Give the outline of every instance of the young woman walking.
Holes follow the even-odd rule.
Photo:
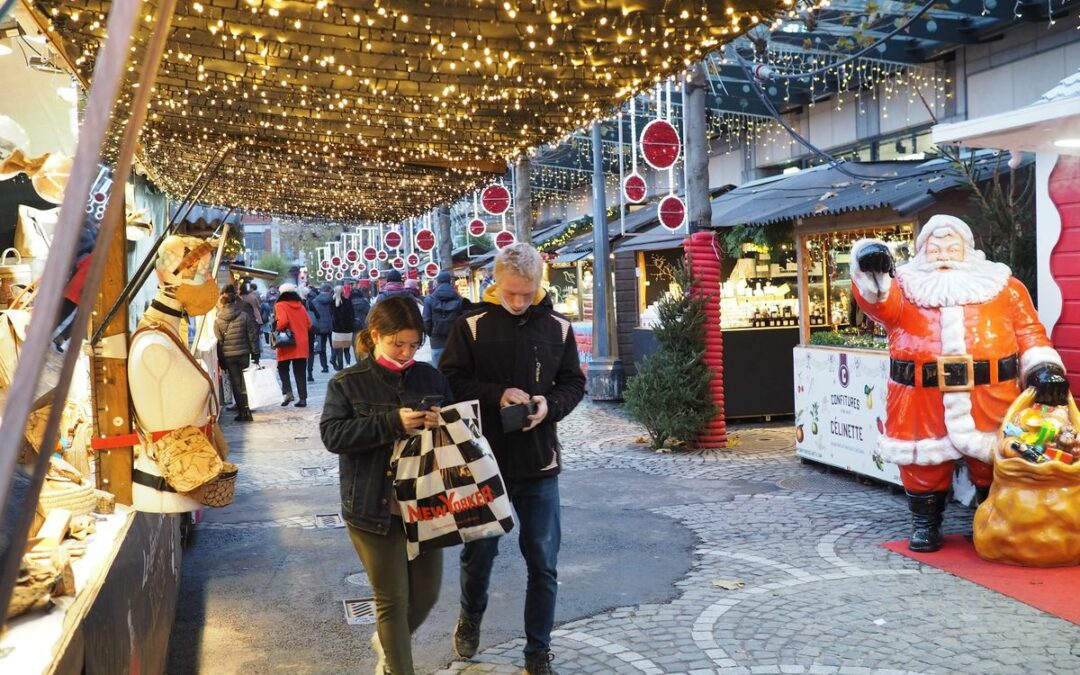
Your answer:
[[[390,463],[394,442],[438,423],[437,412],[418,410],[425,398],[438,397],[443,405],[453,401],[446,379],[431,365],[412,361],[423,340],[423,322],[414,300],[402,296],[385,299],[370,311],[367,328],[360,333],[358,350],[367,354],[355,367],[336,375],[330,379],[320,425],[321,439],[329,451],[339,455],[342,509],[350,537],[372,585],[376,604],[377,630],[371,641],[381,661],[375,672],[387,675],[414,675],[410,635],[421,625],[439,596],[443,555],[438,549],[408,561],[403,523],[393,492],[394,472]]]
[[[283,396],[282,406],[286,406],[296,400],[296,407],[306,407],[307,392],[306,367],[309,350],[309,332],[311,328],[310,318],[294,284],[288,283],[280,285],[281,293],[275,305],[275,327],[276,331],[291,330],[295,343],[290,346],[280,346],[276,348],[279,374]],[[295,378],[299,400],[294,399],[290,379],[290,367]]]
[[[353,347],[354,315],[354,308],[349,299],[344,296],[343,286],[336,286],[333,291],[334,296],[331,319],[332,326],[332,364],[337,371],[351,364]]]

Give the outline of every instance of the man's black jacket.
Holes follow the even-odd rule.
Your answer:
[[[394,441],[406,437],[399,413],[401,407],[416,408],[425,395],[443,395],[445,404],[453,403],[454,399],[445,378],[429,364],[418,362],[401,374],[390,370],[367,358],[336,374],[329,382],[320,424],[321,439],[328,450],[339,455],[342,515],[349,524],[366,531],[384,534],[389,532],[391,517],[390,507],[394,477],[390,464]]]
[[[487,303],[459,318],[451,329],[439,368],[447,377],[458,401],[480,400],[484,435],[492,446],[503,476],[509,478],[535,478],[558,474],[561,470],[562,454],[555,424],[573,411],[584,395],[585,378],[580,366],[575,338],[570,322],[552,309],[550,301],[546,298],[530,307],[523,316],[515,316],[498,304]],[[502,433],[499,401],[507,388],[518,388],[531,395],[543,395],[547,398],[549,412],[544,422],[529,432]]]

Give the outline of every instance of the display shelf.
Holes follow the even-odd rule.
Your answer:
[[[115,514],[97,517],[96,532],[88,537],[85,554],[71,561],[76,583],[76,595],[54,598],[54,606],[47,610],[33,611],[8,622],[7,631],[0,639],[0,672],[24,675],[49,674],[55,672],[81,623],[95,602],[134,517],[134,511],[118,504]]]

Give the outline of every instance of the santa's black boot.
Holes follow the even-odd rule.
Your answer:
[[[941,528],[948,492],[913,493],[907,492],[909,507],[912,514],[913,529],[909,541],[909,549],[918,552],[933,552],[939,550],[942,546],[942,539]]]

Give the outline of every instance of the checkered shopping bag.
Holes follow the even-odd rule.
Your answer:
[[[395,494],[399,504],[407,538],[407,552],[410,560],[427,551],[485,538],[500,536],[511,531],[515,523],[510,502],[494,456],[481,430],[479,401],[469,401],[441,408],[439,427],[412,436],[397,443],[394,450],[396,466]]]

